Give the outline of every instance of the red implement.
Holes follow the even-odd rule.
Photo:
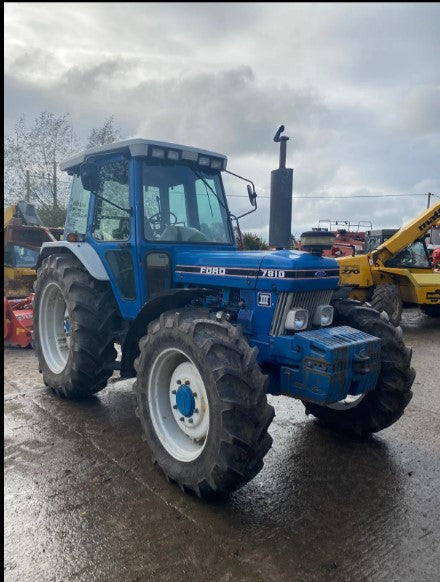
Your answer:
[[[8,299],[4,296],[4,345],[11,347],[26,347],[30,345],[33,337],[33,307],[32,303],[34,295],[33,293],[22,299]]]

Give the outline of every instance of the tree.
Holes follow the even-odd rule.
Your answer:
[[[71,125],[68,113],[58,116],[53,113],[42,112],[34,121],[33,125],[28,129],[24,115],[20,117],[12,133],[5,136],[5,202],[14,203],[25,198],[32,202],[48,216],[53,211],[54,219],[58,224],[59,216],[64,212],[70,188],[70,180],[63,176],[59,178],[58,163],[78,148],[78,139]]]
[[[251,232],[242,232],[243,247],[242,250],[268,250],[269,246],[265,240],[260,237],[255,233]]]
[[[102,127],[98,128],[92,128],[91,132],[89,136],[87,145],[87,149],[90,148],[111,143],[117,141],[121,139],[121,134],[120,129],[114,126],[114,116],[112,115],[107,119]]]

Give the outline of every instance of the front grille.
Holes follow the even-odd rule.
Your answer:
[[[316,291],[309,291],[286,293],[280,293],[276,306],[270,330],[270,336],[277,336],[285,335],[285,323],[289,310],[295,308],[302,308],[308,311],[309,317],[307,329],[311,329],[314,315],[316,308],[320,305],[329,305],[334,290],[318,290]]]

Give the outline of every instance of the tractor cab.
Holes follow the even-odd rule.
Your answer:
[[[203,250],[224,250],[236,247],[220,172],[226,168],[226,157],[209,151],[141,139],[133,139],[89,150],[64,162],[60,167],[73,176],[73,184],[65,228],[65,241],[87,243],[93,247],[108,273],[124,317],[134,318],[143,304],[157,294],[172,287],[176,248],[183,248],[197,255]]]

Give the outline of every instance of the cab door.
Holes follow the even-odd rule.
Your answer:
[[[133,163],[121,156],[116,156],[101,162],[97,160],[100,167],[100,186],[97,192],[99,196],[93,196],[93,202],[89,217],[89,224],[87,241],[94,247],[101,259],[107,271],[123,319],[134,319],[139,311],[141,303],[136,265],[136,237],[134,213],[134,199],[135,195],[131,167]]]

